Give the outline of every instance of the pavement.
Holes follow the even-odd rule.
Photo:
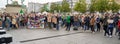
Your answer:
[[[72,30],[74,28],[71,28],[71,30],[72,31],[65,31],[65,28],[61,28],[59,31],[52,29],[30,29],[22,28],[20,29],[13,29],[9,31],[7,31],[7,33],[12,35],[13,37],[13,42],[10,44],[120,44],[120,39],[119,41],[116,35],[115,37],[115,35],[111,38],[104,36],[103,35],[103,31],[94,33],[94,34],[90,32],[92,31],[89,30],[84,32],[84,31],[80,29],[81,30],[75,31]]]

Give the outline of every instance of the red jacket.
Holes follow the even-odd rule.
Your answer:
[[[118,22],[118,28],[120,31],[120,19]]]

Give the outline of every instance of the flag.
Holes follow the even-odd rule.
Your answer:
[[[24,12],[21,8],[20,13],[22,16],[24,13]]]

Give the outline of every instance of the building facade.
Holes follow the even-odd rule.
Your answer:
[[[44,5],[44,4],[37,3],[29,2],[28,5],[27,13],[28,11],[28,13],[33,12],[40,12],[40,11]]]
[[[1,13],[6,12],[5,8],[0,8],[0,14],[3,14]]]
[[[74,8],[75,4],[80,0],[65,0],[69,3],[70,7],[70,8]]]
[[[6,5],[6,9],[5,9],[7,13],[11,13],[9,14],[15,13],[19,13],[21,9],[26,13],[26,8],[20,7],[23,5],[8,5],[10,4]]]

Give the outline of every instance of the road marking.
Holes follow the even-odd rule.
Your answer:
[[[27,40],[19,41],[22,43],[34,41],[40,40],[53,38],[58,37],[66,36],[71,35],[82,33],[83,32],[75,32],[77,33],[73,33],[67,34],[59,35],[47,37],[39,38]]]

